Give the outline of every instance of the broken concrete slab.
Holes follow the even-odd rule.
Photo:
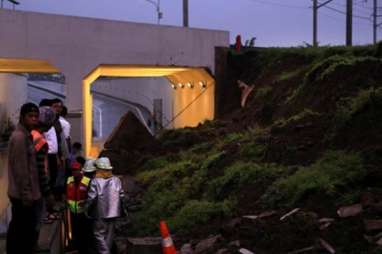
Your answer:
[[[245,216],[241,216],[244,218],[254,220],[258,218],[258,216],[256,215],[243,215]]]
[[[255,253],[247,249],[243,248],[239,249],[239,252],[242,254],[255,254]]]
[[[351,217],[359,215],[363,211],[363,207],[362,204],[358,203],[360,204],[352,204],[354,205],[340,207],[337,211],[338,216],[342,218]]]
[[[187,243],[183,245],[180,250],[180,254],[193,254],[194,252],[191,244],[189,243]]]
[[[335,250],[328,242],[321,238],[320,237],[318,242],[320,246],[321,247],[327,251],[332,254],[335,254],[336,252]]]
[[[222,248],[224,249],[220,249],[215,253],[218,254],[229,254],[230,253],[228,249]]]
[[[311,246],[297,250],[286,253],[288,254],[298,254],[314,250],[316,247],[314,246]]]
[[[323,230],[329,227],[335,220],[336,219],[330,218],[322,218],[318,220],[319,224],[319,229],[322,230]]]
[[[280,216],[280,221],[282,221],[286,219],[288,217],[298,212],[299,210],[300,212],[300,208],[296,208],[294,209],[281,217]]]
[[[272,210],[273,211],[268,211],[261,213],[258,215],[247,215],[241,216],[244,218],[250,219],[252,220],[264,218],[270,217],[276,214],[277,214],[277,212]]]
[[[233,241],[228,244],[229,246],[233,246],[240,247],[240,240],[236,240],[234,241]]]
[[[128,242],[134,245],[161,245],[162,241],[162,238],[160,237],[149,237],[137,238],[133,238],[129,237],[128,239],[127,237]]]
[[[221,235],[216,235],[208,238],[199,242],[195,247],[195,254],[203,253],[207,251],[208,250],[212,249],[214,246],[222,237]]]
[[[381,230],[382,228],[382,220],[364,220],[365,228],[368,231],[377,230]]]

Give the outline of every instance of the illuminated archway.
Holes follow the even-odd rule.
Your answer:
[[[174,109],[173,124],[174,128],[179,128],[188,126],[193,127],[204,121],[213,119],[214,115],[214,87],[215,81],[207,71],[203,68],[185,67],[161,66],[126,65],[100,65],[83,79],[83,140],[85,155],[95,157],[98,155],[96,150],[92,150],[92,108],[93,104],[91,92],[91,85],[98,77],[131,77],[135,78],[150,77],[166,77],[173,86]]]
[[[60,73],[60,71],[55,67],[48,62],[44,60],[26,59],[3,58],[0,58],[0,73]]]

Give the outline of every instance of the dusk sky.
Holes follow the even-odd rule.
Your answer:
[[[253,36],[257,37],[256,46],[300,46],[304,42],[312,43],[312,17],[311,0],[189,0],[190,22],[190,27],[229,30],[232,42],[237,34],[241,34],[243,42]],[[145,0],[18,0],[22,4],[16,9],[39,12],[129,21],[147,23],[156,23],[156,11],[154,6]],[[323,8],[319,9],[319,18],[318,39],[321,45],[337,45],[344,44],[345,38],[345,15],[341,12],[345,11],[345,0],[335,0],[327,6],[333,9]],[[372,10],[372,0],[354,0],[354,15],[353,36],[353,44],[367,44],[372,42],[372,25],[370,17]],[[164,16],[160,24],[182,26],[182,0],[161,0],[161,9]],[[382,29],[378,29],[378,38],[382,40]],[[5,3],[5,8],[11,8],[11,4]],[[382,7],[382,0],[378,1]]]

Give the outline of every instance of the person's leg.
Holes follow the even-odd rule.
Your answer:
[[[107,219],[106,221],[105,219],[106,227],[106,242],[109,249],[110,251],[112,248],[114,236],[115,226],[115,219]]]
[[[11,199],[11,208],[12,216],[8,229],[7,233],[6,246],[6,250],[8,254],[15,254],[20,253],[21,249],[20,250],[20,246],[18,243],[18,238],[23,235],[22,234],[23,231],[20,231],[21,226],[22,214],[22,209],[21,200],[13,199]]]
[[[57,155],[55,154],[48,154],[48,165],[50,178],[49,180],[49,184],[52,190],[55,191],[55,187],[57,175]]]
[[[94,224],[93,229],[95,241],[95,245],[97,252],[97,253],[102,254],[110,254],[110,253],[106,240],[106,226],[107,226],[104,221],[105,220],[99,219],[94,222]]]
[[[85,246],[86,248],[86,249],[85,253],[89,254],[93,254],[97,253],[96,247],[95,244],[96,243],[95,238],[93,232],[93,228],[94,220],[90,219],[85,216],[84,223],[84,235],[86,238],[86,242],[89,243]]]
[[[35,203],[30,206],[24,206],[20,200],[16,199],[11,199],[12,207],[12,217],[11,221],[7,235],[7,254],[30,253],[34,253],[35,246],[36,242],[36,229],[37,231],[36,219],[34,211],[36,205]],[[22,244],[19,242],[22,241]]]
[[[87,254],[91,253],[90,250],[89,246],[94,244],[94,241],[90,241],[90,237],[89,230],[91,233],[91,230],[88,225],[88,220],[84,214],[82,213],[80,214],[78,214],[78,220],[77,222],[79,226],[78,231],[78,250],[80,254]]]
[[[32,242],[35,249],[37,249],[38,245],[39,234],[40,232],[43,215],[44,209],[44,204],[43,199],[39,199],[41,200],[38,200],[33,203],[32,212],[32,216],[31,221],[33,229],[34,227]]]

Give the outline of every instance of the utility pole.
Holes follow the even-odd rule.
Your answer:
[[[377,0],[373,0],[373,44],[375,45],[377,41],[377,29],[379,25],[377,23],[377,16],[378,18],[377,11],[378,11]]]
[[[184,27],[188,27],[189,25],[189,15],[188,0],[183,0],[183,25]]]
[[[317,35],[317,21],[318,5],[318,0],[313,0],[313,47],[317,47],[318,46]]]
[[[160,20],[163,18],[163,14],[160,9],[160,0],[155,1],[153,0],[145,0],[148,2],[154,5],[156,9],[157,15],[157,22],[158,26],[160,24]],[[11,0],[7,0],[9,1]]]
[[[346,9],[346,46],[352,46],[352,27],[353,9],[353,0],[347,0]]]
[[[313,0],[313,8],[312,6],[313,12],[313,47],[317,47],[318,46],[317,35],[317,28],[318,20],[317,22],[318,16],[318,9],[324,6],[333,1],[334,0],[328,0],[322,3],[318,4],[318,0]]]

